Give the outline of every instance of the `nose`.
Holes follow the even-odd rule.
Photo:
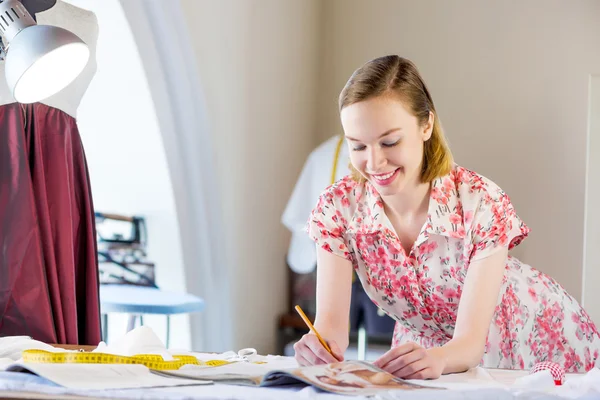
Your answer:
[[[367,171],[374,173],[380,172],[382,168],[386,165],[387,162],[384,152],[374,146],[368,153],[367,160]]]

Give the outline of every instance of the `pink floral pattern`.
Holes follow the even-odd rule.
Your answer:
[[[507,195],[493,182],[465,168],[455,166],[451,173],[432,182],[428,218],[409,254],[406,253],[385,214],[381,197],[370,183],[358,183],[347,177],[330,186],[321,196],[308,223],[308,232],[318,245],[330,252],[350,260],[367,293],[375,304],[397,321],[392,346],[408,341],[414,341],[425,347],[441,346],[452,338],[464,281],[471,261],[488,256],[505,245],[511,250],[528,236],[529,229],[517,215]],[[582,372],[591,369],[600,355],[600,334],[587,313],[554,279],[509,255],[501,293],[489,331],[482,366],[498,368],[529,369],[538,362],[551,361],[559,363],[568,372]]]

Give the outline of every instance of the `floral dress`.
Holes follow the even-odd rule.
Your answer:
[[[356,182],[348,175],[325,190],[312,213],[307,228],[312,239],[325,250],[350,260],[367,293],[375,304],[396,321],[392,347],[409,340],[428,348],[443,345],[452,338],[464,282],[471,262],[486,257],[502,247],[514,248],[528,235],[529,229],[517,215],[507,195],[493,182],[460,166],[454,166],[450,174],[433,180],[427,219],[409,254],[405,252],[384,210],[382,198],[369,182]],[[590,370],[600,356],[600,335],[592,320],[573,297],[555,280],[513,257],[508,256],[501,291],[489,330],[482,366],[492,368],[529,369],[537,362],[552,361],[559,363],[569,372],[582,372]]]

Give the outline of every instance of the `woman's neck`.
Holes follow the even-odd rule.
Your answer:
[[[385,204],[386,210],[397,216],[404,218],[409,218],[426,213],[428,210],[430,194],[430,183],[414,182],[416,183],[406,186],[402,192],[389,196],[382,196],[382,199]]]

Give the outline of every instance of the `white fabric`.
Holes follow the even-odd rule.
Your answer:
[[[98,34],[98,25],[96,15],[91,12],[61,1],[57,0],[56,4],[51,8],[36,15],[37,23],[41,25],[48,25],[57,26],[68,30],[80,37],[88,46],[90,50],[90,59],[81,74],[69,85],[63,90],[40,102],[47,105],[61,110],[75,118],[78,106],[96,71],[96,45]],[[8,87],[5,76],[5,62],[0,60],[0,105],[8,104],[16,102]]]
[[[425,390],[388,392],[374,398],[379,400],[408,399],[440,400],[489,398],[500,399],[583,399],[600,398],[600,369],[594,368],[586,374],[567,374],[564,386],[552,386],[542,373],[535,377],[530,377],[528,371],[489,369],[478,367],[461,374],[444,375],[440,379],[431,381],[412,381],[421,385],[446,388],[447,390]],[[58,387],[41,378],[27,374],[0,372],[0,395],[7,395],[7,392],[50,394],[56,400],[62,395],[71,394],[104,398],[147,399],[225,399],[242,400],[265,399],[341,399],[346,397],[326,393],[302,385],[279,388],[259,388],[218,384],[201,386],[121,390],[83,390]],[[192,354],[202,360],[215,359],[228,359],[241,356],[240,352],[229,352],[218,354],[173,350],[167,350],[150,328],[141,327],[131,331],[109,347],[102,343],[96,350],[116,354],[130,355],[144,352],[164,355],[167,359],[169,354]],[[0,338],[0,357],[8,357],[15,359],[20,356],[17,349],[34,348],[50,349],[48,345],[33,340],[27,337]],[[262,361],[268,363],[255,365],[258,370],[294,368],[297,364],[293,357],[249,355],[250,361]],[[352,397],[356,399],[367,399],[364,397]]]
[[[595,369],[584,375],[568,375],[564,385],[544,389],[533,387],[525,389],[499,384],[493,373],[477,368],[463,374],[446,375],[435,381],[426,381],[430,385],[444,386],[448,390],[426,390],[389,392],[372,398],[378,400],[414,399],[431,400],[478,399],[569,399],[600,399],[600,370]],[[24,374],[10,378],[0,372],[0,390],[6,396],[6,391],[54,394],[51,398],[60,399],[59,395],[74,394],[92,396],[100,398],[193,400],[194,399],[217,399],[248,400],[261,399],[272,400],[285,398],[291,400],[312,399],[323,400],[344,399],[348,396],[328,394],[310,387],[296,386],[281,388],[259,388],[218,384],[202,386],[126,390],[92,391],[71,390],[43,384],[43,380]],[[511,374],[518,377],[524,376],[525,371],[504,371],[502,375],[504,380]],[[366,397],[353,397],[353,399],[366,400]],[[422,385],[424,381],[414,381]],[[26,398],[35,398],[33,395]]]
[[[57,352],[62,350],[49,345],[26,336],[9,336],[5,337],[0,337],[0,370],[3,370],[2,365],[11,362],[17,361],[21,359],[22,351],[31,349]]]
[[[146,326],[140,326],[128,332],[123,336],[108,345],[104,342],[100,342],[96,349],[92,352],[98,352],[108,354],[112,354],[124,356],[133,356],[139,354],[155,354],[159,355],[165,360],[169,361],[173,360],[172,354],[185,354],[189,352],[178,353],[167,350],[165,346],[152,329]]]
[[[560,396],[574,399],[586,397],[587,398],[593,398],[600,399],[600,368],[594,368],[587,373],[575,376],[567,374],[564,384],[561,386],[554,388],[554,393]]]
[[[551,390],[555,388],[555,381],[550,370],[543,370],[532,374],[529,374],[520,378],[515,381],[514,386],[518,388],[526,389],[532,387],[541,390]]]
[[[292,233],[287,259],[290,268],[297,273],[309,273],[316,267],[316,252],[314,243],[305,232],[306,224],[315,205],[320,195],[331,183],[335,152],[340,136],[334,136],[323,143],[311,152],[306,161],[282,217],[282,222]],[[336,181],[349,174],[349,164],[348,145],[344,142],[341,146],[336,173]]]

